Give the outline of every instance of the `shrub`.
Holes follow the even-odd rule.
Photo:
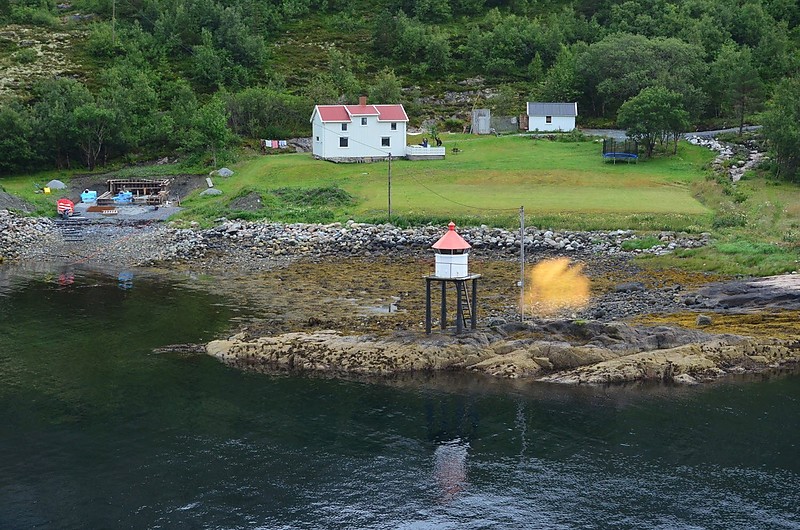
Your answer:
[[[624,241],[621,246],[622,249],[627,251],[649,249],[662,243],[657,237],[649,236],[641,239],[633,239]]]
[[[49,12],[45,10],[27,6],[14,6],[11,10],[11,14],[10,18],[12,22],[19,24],[28,24],[47,27],[55,27],[58,23],[58,19]]]
[[[38,58],[38,54],[35,49],[29,48],[25,48],[16,52],[13,57],[14,61],[21,64],[29,64],[35,62]]]
[[[445,131],[452,132],[462,132],[464,127],[464,121],[454,118],[449,118],[444,121],[442,126]]]
[[[746,215],[742,212],[736,209],[728,207],[729,208],[722,208],[714,214],[712,222],[712,227],[717,229],[721,228],[742,227],[746,225]]]
[[[328,186],[330,187],[308,188],[281,188],[273,190],[272,193],[284,202],[287,206],[306,207],[318,207],[322,206],[329,207],[344,206],[351,205],[355,203],[354,197],[344,190],[336,186]]]

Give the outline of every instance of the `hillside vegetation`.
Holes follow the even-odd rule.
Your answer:
[[[0,143],[0,173],[40,167],[89,167],[179,152],[193,162],[214,165],[234,155],[237,147],[259,138],[285,138],[310,134],[308,119],[315,103],[354,102],[358,95],[368,93],[372,101],[405,103],[413,124],[461,132],[474,105],[490,107],[499,115],[522,114],[526,100],[578,101],[582,125],[612,125],[621,106],[651,87],[663,88],[685,111],[687,128],[758,121],[760,111],[766,109],[764,121],[772,131],[795,122],[784,112],[800,89],[796,78],[800,61],[800,7],[786,0],[748,0],[734,5],[722,0],[551,0],[375,0],[371,1],[251,0],[77,0],[55,4],[54,0],[0,0],[0,20],[9,24],[0,34],[0,61],[4,69],[0,122],[5,134]],[[799,136],[773,134],[776,167],[786,178],[794,178],[798,161],[790,148]]]

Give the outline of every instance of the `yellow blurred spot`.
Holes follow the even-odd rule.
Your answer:
[[[49,194],[51,191],[49,187],[44,187],[43,190],[44,194]]]
[[[547,315],[555,313],[562,309],[578,309],[583,307],[588,303],[590,290],[590,280],[582,273],[584,265],[578,264],[570,267],[569,259],[564,258],[541,261],[530,271],[526,286],[525,301],[527,308],[538,314]]]

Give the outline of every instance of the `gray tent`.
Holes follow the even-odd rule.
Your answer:
[[[45,186],[51,189],[65,189],[68,187],[62,181],[53,179],[55,180],[53,180],[49,181]]]

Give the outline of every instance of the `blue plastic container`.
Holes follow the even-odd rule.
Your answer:
[[[119,192],[113,199],[115,203],[125,204],[129,204],[133,202],[133,196],[132,192],[126,191],[128,192]]]
[[[81,193],[81,202],[86,203],[96,203],[97,197],[97,192],[95,191],[90,191],[88,190]]]

